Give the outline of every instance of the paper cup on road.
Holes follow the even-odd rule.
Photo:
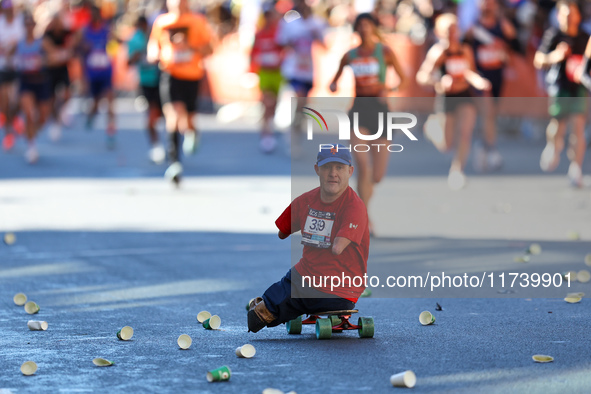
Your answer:
[[[530,245],[527,250],[526,253],[533,255],[537,255],[541,253],[542,249],[540,245],[536,243],[534,243]]]
[[[31,320],[27,322],[27,324],[28,328],[33,331],[43,331],[47,330],[48,326],[48,323],[44,321],[33,321]]]
[[[230,368],[226,366],[222,366],[222,367],[207,372],[206,378],[208,382],[228,381],[229,380],[231,376],[231,372]]]
[[[202,311],[198,313],[197,318],[197,319],[199,323],[203,323],[203,322],[211,317],[211,313],[207,311]]]
[[[576,277],[578,281],[582,283],[586,283],[590,281],[591,279],[591,274],[589,271],[585,270],[582,270],[578,272]]]
[[[32,301],[29,301],[25,303],[24,307],[25,311],[29,314],[35,314],[39,312],[40,308],[36,303]]]
[[[21,365],[20,369],[22,373],[22,374],[27,376],[32,375],[36,372],[37,368],[37,364],[35,362],[31,361],[27,361]]]
[[[7,234],[6,232],[3,239],[5,244],[10,246],[16,242],[16,237],[14,233],[8,232]]]
[[[581,297],[573,296],[571,297],[566,297],[564,300],[568,303],[579,303],[582,299]]]
[[[189,349],[192,343],[192,340],[190,336],[186,334],[183,334],[178,337],[177,342],[178,346],[182,349],[184,350]]]
[[[14,295],[13,300],[16,306],[23,306],[27,301],[27,296],[23,293],[18,293]]]
[[[105,367],[114,365],[114,362],[107,360],[103,358],[94,358],[93,361],[94,365],[101,367]]]
[[[575,271],[567,271],[562,274],[563,280],[572,282],[576,282],[577,280],[577,272]]]
[[[255,355],[256,351],[255,346],[248,344],[243,345],[243,346],[236,348],[235,352],[238,357],[241,358],[251,358]]]
[[[428,311],[423,311],[419,316],[419,320],[422,325],[429,325],[434,323],[435,321],[435,317]]]
[[[554,360],[552,356],[544,355],[535,355],[531,357],[535,362],[542,363],[552,362]]]
[[[207,329],[218,329],[221,325],[221,319],[218,315],[214,315],[207,319],[203,322],[203,327]]]
[[[415,386],[416,382],[416,376],[413,371],[409,370],[404,372],[393,375],[390,378],[390,383],[395,387],[402,387],[411,388]]]
[[[526,254],[527,255],[519,256],[515,256],[514,258],[514,262],[519,263],[526,263],[530,261],[530,256]]]
[[[133,335],[134,331],[132,327],[128,326],[126,326],[122,328],[117,332],[117,336],[120,340],[124,340],[126,341],[131,339]]]

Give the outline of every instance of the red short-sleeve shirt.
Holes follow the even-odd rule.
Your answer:
[[[356,302],[365,287],[355,286],[354,276],[361,278],[367,273],[367,263],[369,251],[369,235],[367,211],[365,205],[352,188],[348,188],[336,201],[329,204],[323,203],[320,198],[320,188],[313,189],[297,198],[292,202],[276,221],[277,228],[284,234],[290,234],[300,231],[304,247],[302,257],[295,266],[296,270],[302,276],[316,277],[316,284],[322,284],[317,289],[323,292],[341,297]],[[332,245],[336,237],[348,238],[351,242],[340,255],[332,255]],[[331,292],[331,282],[324,284],[326,275],[341,278],[341,286],[334,288]],[[346,277],[351,277],[351,286],[349,281]],[[356,279],[359,286],[361,279]]]

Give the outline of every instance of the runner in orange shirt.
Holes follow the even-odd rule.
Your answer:
[[[167,0],[168,13],[158,16],[153,25],[147,49],[147,58],[149,62],[160,62],[160,68],[162,72],[160,82],[160,92],[169,140],[169,159],[170,165],[164,175],[178,185],[182,172],[179,149],[180,143],[180,135],[184,134],[183,150],[185,154],[194,153],[198,142],[198,136],[193,121],[196,111],[196,105],[199,82],[204,75],[203,58],[212,53],[211,41],[211,32],[205,18],[201,15],[193,14],[189,8],[188,0]]]

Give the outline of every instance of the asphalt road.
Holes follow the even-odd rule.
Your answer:
[[[317,341],[309,325],[301,335],[287,335],[283,326],[247,334],[245,303],[283,275],[298,252],[297,242],[281,241],[274,234],[274,220],[290,201],[291,193],[300,183],[290,181],[290,160],[281,149],[269,157],[258,153],[253,126],[244,121],[221,125],[204,116],[202,146],[197,155],[186,160],[187,177],[181,190],[175,190],[161,178],[164,168],[148,163],[146,136],[130,128],[142,121],[140,116],[123,111],[116,152],[105,151],[102,127],[89,133],[75,126],[56,144],[40,138],[41,161],[30,167],[22,160],[23,143],[12,153],[0,155],[0,231],[16,233],[16,243],[0,246],[0,389],[16,392],[168,392],[257,393],[268,387],[301,393],[340,391],[385,393],[404,390],[390,386],[389,376],[410,369],[417,375],[416,392],[586,393],[591,386],[590,311],[588,299],[573,305],[562,300],[567,291],[591,292],[591,283],[575,283],[571,289],[559,288],[560,295],[485,292],[457,293],[431,298],[426,292],[393,299],[379,289],[357,304],[361,316],[373,316],[376,332],[374,339],[358,339],[356,331],[333,335],[330,341]],[[544,250],[523,269],[533,272],[542,267],[560,271],[585,269],[584,256],[590,252],[589,189],[573,191],[566,186],[564,160],[556,175],[542,175],[536,168],[542,142],[504,139],[501,145],[507,163],[501,174],[480,176],[471,172],[469,187],[460,193],[444,193],[447,158],[435,154],[433,147],[420,140],[412,155],[392,157],[389,175],[376,198],[404,201],[406,209],[398,208],[399,226],[386,221],[377,210],[371,211],[383,235],[371,244],[369,274],[412,274],[436,264],[451,264],[458,271],[518,269],[512,259],[532,242],[539,242]],[[24,292],[42,308],[33,318],[11,302],[16,292]],[[198,324],[196,314],[205,309],[222,318],[221,330],[207,331]],[[232,369],[230,382],[207,383],[206,371],[224,365]],[[237,359],[233,349],[248,342],[258,350],[253,359]],[[28,331],[26,323],[31,318],[48,321],[49,329],[44,332]],[[29,359],[40,366],[34,376],[22,376],[18,367]],[[136,330],[131,341],[118,341],[116,331],[127,324]],[[422,326],[417,319],[422,310],[431,310],[437,319],[434,325]],[[175,339],[184,332],[194,339],[190,350],[179,350]],[[97,368],[91,363],[96,356],[115,361],[113,367]],[[554,356],[552,364],[533,363],[534,353]],[[577,231],[581,240],[569,241],[566,230]],[[485,215],[486,221],[470,222],[475,215]],[[537,202],[545,198],[556,212]],[[508,184],[502,197],[494,194]],[[546,223],[535,219],[549,213]],[[442,305],[443,311],[435,311],[436,302]]]

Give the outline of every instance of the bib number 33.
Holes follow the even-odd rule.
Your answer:
[[[318,248],[330,248],[332,244],[331,241],[331,235],[335,217],[335,213],[319,211],[309,207],[309,211],[303,231],[302,244]]]

